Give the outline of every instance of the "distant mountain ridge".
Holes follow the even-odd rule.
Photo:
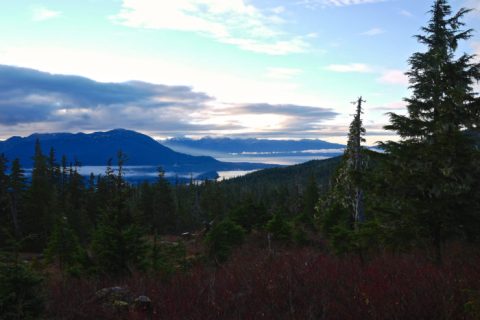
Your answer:
[[[244,152],[255,153],[288,153],[308,150],[312,151],[319,150],[336,150],[345,148],[343,144],[332,143],[321,140],[310,140],[306,139],[298,140],[274,140],[250,138],[222,138],[207,137],[200,139],[178,138],[174,138],[163,141],[164,144],[171,147],[183,147],[202,150],[207,150],[226,153],[240,153]]]
[[[101,166],[106,165],[109,159],[115,160],[118,151],[121,150],[127,157],[126,165],[139,166],[143,165],[156,166],[162,166],[166,171],[183,172],[201,172],[225,170],[248,170],[272,167],[272,165],[243,163],[234,163],[222,162],[208,156],[192,156],[174,151],[148,136],[134,131],[123,129],[116,129],[111,131],[101,132],[95,132],[90,134],[82,133],[57,133],[35,134],[23,138],[15,136],[0,142],[0,150],[10,161],[18,157],[23,167],[32,167],[35,141],[39,140],[44,154],[48,154],[49,150],[54,147],[58,162],[64,154],[70,162],[76,159],[84,166]]]

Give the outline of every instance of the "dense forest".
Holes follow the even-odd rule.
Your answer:
[[[453,14],[447,0],[436,0],[432,6],[431,19],[416,38],[427,50],[411,55],[409,76],[411,93],[405,114],[390,113],[390,122],[385,128],[399,136],[399,140],[380,143],[381,153],[364,148],[363,100],[359,97],[350,127],[347,147],[342,157],[304,163],[296,166],[263,170],[230,180],[169,183],[160,167],[156,181],[132,184],[124,179],[124,166],[128,164],[128,156],[121,151],[108,163],[104,175],[80,176],[78,161],[57,155],[54,149],[42,151],[42,141],[37,141],[33,156],[33,170],[27,174],[18,160],[0,157],[0,319],[406,319],[478,319],[480,315],[480,146],[480,99],[473,86],[480,80],[480,65],[475,56],[457,53],[459,43],[470,38],[473,31],[465,28],[462,20],[468,9]]]

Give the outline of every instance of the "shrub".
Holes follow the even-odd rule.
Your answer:
[[[47,318],[84,320],[99,319],[119,319],[119,315],[102,309],[100,305],[91,299],[92,294],[100,288],[118,285],[127,286],[134,296],[146,294],[153,302],[152,320],[162,319],[350,319],[374,320],[380,319],[478,319],[480,283],[480,257],[478,248],[467,249],[450,246],[443,266],[434,265],[421,251],[407,254],[379,254],[361,263],[357,254],[349,254],[339,257],[325,254],[310,248],[281,249],[274,255],[268,255],[268,251],[248,242],[240,250],[236,250],[226,262],[216,268],[197,266],[184,273],[179,273],[167,279],[136,274],[122,280],[98,283],[91,280],[76,280],[63,284],[57,279],[49,287],[51,294]],[[122,319],[145,319],[127,312]]]
[[[59,218],[49,239],[45,252],[45,256],[48,262],[57,261],[61,270],[70,274],[80,275],[82,267],[81,263],[84,255],[78,239],[74,232],[67,223],[66,217]]]
[[[100,273],[112,275],[121,275],[128,274],[137,269],[141,270],[145,268],[146,249],[146,244],[143,238],[143,231],[134,225],[124,226],[119,227],[113,224],[102,222],[95,232],[92,243],[92,247],[97,268]]]
[[[158,243],[156,237],[155,238],[150,248],[149,261],[150,259],[150,269],[155,273],[159,272],[164,275],[167,276],[174,274],[176,271],[185,270],[186,268],[186,245],[182,242],[162,242]]]
[[[228,219],[227,219],[214,226],[208,234],[206,238],[206,243],[209,250],[209,254],[215,261],[220,262],[225,262],[231,254],[233,248],[243,243],[244,237],[245,232],[242,227]]]
[[[39,319],[44,310],[44,301],[41,288],[42,278],[38,275],[25,263],[20,261],[16,250],[13,252],[4,253],[0,261],[0,319],[17,320]]]
[[[282,215],[277,213],[278,214],[274,214],[273,218],[268,222],[267,226],[267,230],[271,233],[272,233],[274,239],[279,240],[288,241],[291,239],[292,233],[292,227],[290,223],[288,223]]]

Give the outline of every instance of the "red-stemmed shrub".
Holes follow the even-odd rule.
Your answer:
[[[248,244],[236,251],[227,263],[220,266],[199,265],[169,278],[137,274],[122,280],[52,280],[49,287],[48,319],[148,319],[132,310],[117,311],[104,307],[93,298],[97,289],[112,286],[124,286],[129,288],[134,296],[143,295],[149,296],[153,303],[153,319],[362,319],[475,319],[476,315],[467,307],[480,303],[472,300],[472,293],[480,292],[480,256],[478,250],[453,246],[447,250],[443,266],[436,265],[421,252],[414,252],[406,254],[382,254],[362,260],[356,255],[339,257],[329,255],[313,249],[284,248],[273,252]]]

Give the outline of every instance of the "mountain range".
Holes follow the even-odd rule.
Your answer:
[[[345,146],[341,144],[327,142],[322,140],[313,140],[309,139],[295,140],[272,140],[266,139],[244,138],[205,137],[201,139],[179,138],[174,138],[162,141],[162,143],[176,151],[191,154],[197,154],[208,155],[227,160],[233,157],[237,159],[244,158],[254,162],[258,158],[266,159],[271,158],[298,158],[298,162],[294,160],[290,162],[297,163],[313,159],[320,159],[338,156],[342,154]]]
[[[114,164],[117,153],[120,149],[127,157],[126,166],[161,166],[164,170],[178,173],[193,172],[202,173],[211,171],[234,170],[252,170],[272,167],[273,165],[254,163],[232,163],[219,161],[209,156],[194,156],[174,151],[148,136],[137,132],[123,129],[116,129],[107,132],[83,133],[59,133],[33,134],[27,137],[21,137],[15,136],[0,142],[0,150],[10,161],[18,157],[23,167],[32,168],[34,150],[37,139],[40,143],[44,154],[48,154],[50,149],[54,148],[58,161],[64,154],[69,161],[78,160],[82,166],[105,166],[111,158]]]

